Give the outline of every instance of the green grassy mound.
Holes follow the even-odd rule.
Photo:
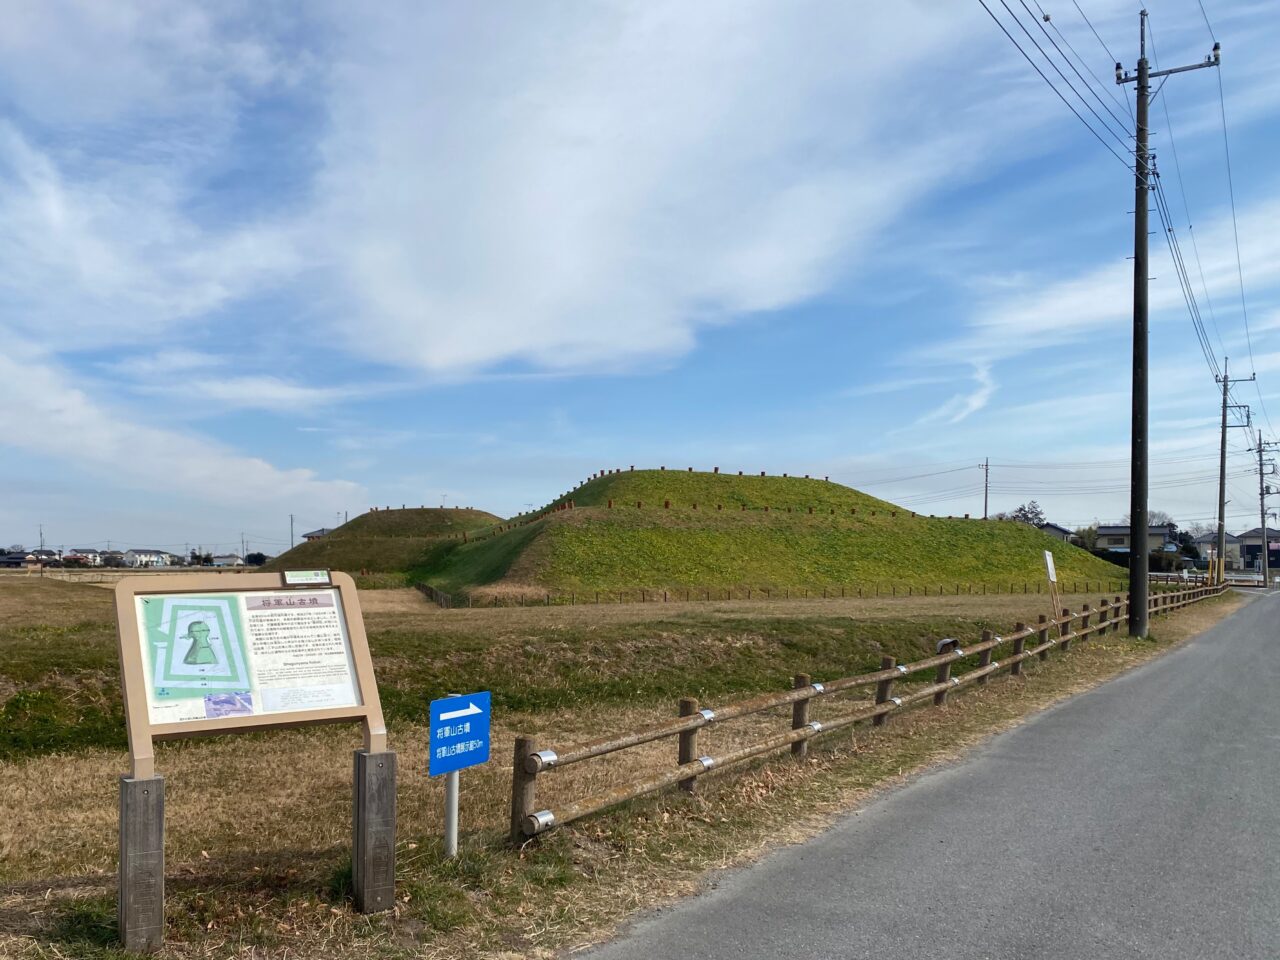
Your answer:
[[[1043,550],[1052,550],[1061,580],[1121,580],[1125,571],[1027,526],[1009,522],[921,517],[839,484],[816,479],[637,470],[593,479],[547,507],[547,513],[516,519],[501,532],[469,543],[450,543],[412,571],[414,577],[450,592],[526,588],[560,593],[652,589],[752,587],[765,589],[808,588],[878,583],[954,588],[955,583],[1004,585],[1044,580]]]
[[[463,531],[488,530],[500,521],[496,516],[480,510],[447,508],[410,508],[373,511],[356,517],[319,540],[303,542],[271,561],[264,569],[269,570],[311,568],[324,568],[356,573],[363,571],[400,574],[423,563],[426,557]]]

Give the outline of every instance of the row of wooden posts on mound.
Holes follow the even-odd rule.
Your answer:
[[[478,542],[511,530],[531,524],[559,512],[576,509],[576,501],[568,498],[534,515],[527,516],[511,522],[499,525],[479,534],[466,531],[449,535],[449,539],[460,539],[465,543]],[[739,512],[758,511],[768,514],[773,512],[791,514],[803,509],[790,506],[775,508],[767,505],[758,508],[739,503]],[[900,512],[906,515],[907,511],[890,510],[879,511],[873,509],[864,511],[864,516],[876,517],[879,513],[896,519]],[[804,509],[807,515],[823,514],[837,515],[837,508],[817,508],[810,506]],[[664,498],[661,509],[668,510],[673,509],[672,501]],[[614,509],[619,506],[614,499],[607,499],[606,509]],[[944,519],[974,519],[967,513],[960,517],[949,515]],[[636,500],[635,509],[645,509],[644,501]],[[724,504],[717,503],[714,508],[718,513],[725,510]],[[849,516],[860,515],[857,507],[849,509]],[[699,503],[692,502],[689,508],[693,511],[699,511]],[[911,518],[920,517],[916,512],[909,512]],[[707,512],[711,509],[709,505],[704,505]],[[936,519],[935,515],[930,515],[930,519]],[[630,501],[625,506],[630,507]]]

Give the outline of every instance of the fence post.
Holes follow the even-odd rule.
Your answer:
[[[938,665],[935,677],[935,683],[943,683],[949,681],[951,670],[951,661]],[[948,689],[944,689],[934,693],[934,704],[938,706],[943,705],[947,699]],[[950,648],[947,652],[950,653],[958,646],[958,642],[953,641]]]
[[[792,730],[799,729],[809,724],[809,716],[810,698],[804,698],[793,703]],[[807,756],[808,741],[801,740],[791,744],[791,752],[793,756],[802,759]],[[811,675],[802,673],[794,675],[793,686],[796,689],[807,687],[811,684]]]
[[[1060,637],[1066,638],[1072,629],[1073,618],[1070,609],[1064,608],[1061,615],[1063,619],[1059,626]],[[1070,639],[1063,639],[1060,645],[1060,649],[1065,652],[1070,648]]]
[[[1119,632],[1122,626],[1127,620],[1127,602],[1126,604],[1120,595],[1114,596],[1113,607],[1114,611],[1113,615],[1112,630],[1113,633]]]
[[[526,760],[537,752],[536,737],[517,737],[515,741],[512,780],[510,839],[513,844],[520,845],[525,841],[523,826],[525,818],[536,812],[536,774],[528,772],[525,766]]]
[[[993,648],[988,648],[980,652],[979,659],[979,668],[990,666],[993,656]],[[983,630],[981,636],[982,641],[984,643],[993,639],[995,634],[990,630]],[[990,678],[990,674],[977,678],[976,685],[986,685]]]
[[[1091,604],[1085,603],[1082,604],[1081,629],[1083,639],[1088,639],[1088,632],[1091,609]]]
[[[698,758],[698,727],[691,730],[685,731],[679,734],[678,754],[678,762],[682,765],[691,763]],[[699,710],[698,699],[690,697],[684,697],[679,699],[679,715],[683,717],[694,716]],[[680,789],[690,794],[696,793],[696,777],[690,777],[679,782]]]
[[[1048,619],[1046,615],[1040,614],[1038,622],[1038,645],[1042,646],[1047,643],[1049,638],[1048,634],[1049,632]],[[1041,661],[1047,661],[1048,657],[1048,648],[1040,650],[1038,656]]]
[[[1026,639],[1024,633],[1026,626],[1024,622],[1018,622],[1015,626],[1015,630],[1017,634],[1013,642],[1012,653],[1013,657],[1018,657],[1024,652]],[[1010,675],[1015,676],[1020,675],[1022,671],[1022,663],[1019,659],[1010,667]]]
[[[1108,599],[1104,597],[1100,600],[1098,618],[1098,633],[1104,635],[1110,631],[1110,617],[1111,611]]]
[[[894,680],[890,678],[879,682],[876,687],[875,704],[881,704],[887,702],[891,695]],[[891,656],[882,656],[880,667],[881,671],[895,668],[897,664],[896,658]],[[888,718],[887,714],[879,714],[872,719],[873,726],[884,726]]]

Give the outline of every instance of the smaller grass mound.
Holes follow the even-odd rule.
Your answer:
[[[423,564],[432,553],[463,533],[489,529],[499,522],[499,518],[484,511],[458,508],[405,508],[373,511],[360,515],[317,540],[305,542],[280,555],[263,568],[270,571],[313,567],[340,570],[355,574],[366,571],[376,574],[396,574],[396,585],[403,581],[404,572]]]

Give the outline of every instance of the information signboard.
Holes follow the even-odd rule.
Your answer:
[[[470,766],[486,763],[489,759],[490,745],[490,693],[486,691],[436,700],[430,703],[430,730],[429,775],[434,776],[460,770]]]
[[[359,706],[361,699],[339,590],[331,588],[135,597],[136,612],[146,669],[144,674],[149,718],[152,724],[285,713],[308,709]]]
[[[394,906],[396,756],[386,746],[386,732],[354,580],[348,575],[321,570],[278,573],[204,573],[122,579],[115,592],[121,671],[132,771],[120,781],[120,836],[119,929],[126,951],[155,950],[162,944],[164,929],[164,778],[155,774],[153,740],[328,722],[361,721],[365,748],[354,752],[352,886],[356,908],[364,913],[385,910]]]
[[[293,571],[283,574],[190,574],[159,579],[135,577],[122,580],[116,590],[123,684],[135,778],[152,775],[152,740],[257,728],[360,719],[366,724],[366,750],[385,750],[385,731],[354,582],[345,574],[322,571]]]

